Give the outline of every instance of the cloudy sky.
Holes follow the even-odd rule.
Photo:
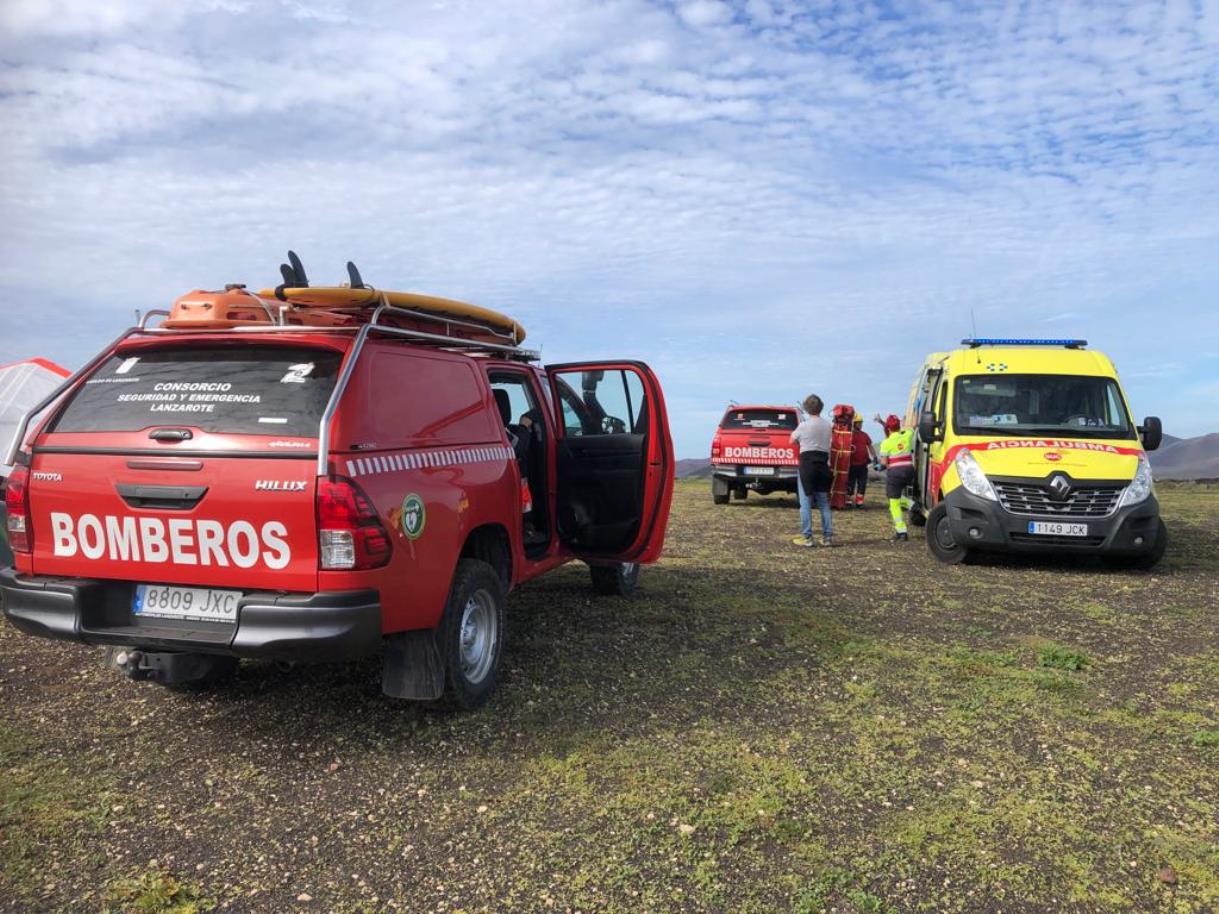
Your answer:
[[[872,411],[899,409],[923,354],[955,343],[975,324],[982,335],[1082,336],[1115,357],[1138,415],[1160,414],[1171,434],[1219,431],[1219,0],[926,3],[751,0],[555,0],[392,2],[175,0],[1,0],[0,14],[0,362],[40,353],[73,367],[106,342],[138,308],[163,307],[184,290],[236,281],[270,285],[289,246],[301,253],[314,281],[338,280],[349,257],[375,285],[461,297],[517,315],[550,362],[590,357],[643,357],[662,377],[681,456],[701,456],[728,400],[789,402],[810,391]]]

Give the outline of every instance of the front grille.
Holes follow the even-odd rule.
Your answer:
[[[1087,536],[1083,537],[1069,536],[1037,535],[1024,533],[1012,533],[1011,538],[1013,542],[1024,544],[1034,544],[1040,546],[1063,546],[1074,547],[1087,546],[1091,547],[1098,546],[1104,543],[1105,537],[1101,536]]]
[[[1001,504],[1009,512],[1020,515],[1047,517],[1106,517],[1114,511],[1123,490],[1122,486],[1107,485],[1073,488],[1068,497],[1062,501],[1051,498],[1048,487],[1043,485],[1005,482],[995,482],[995,487]]]

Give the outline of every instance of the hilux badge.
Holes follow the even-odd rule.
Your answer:
[[[307,482],[303,480],[255,480],[254,487],[256,491],[266,491],[297,492],[306,491],[307,487]]]

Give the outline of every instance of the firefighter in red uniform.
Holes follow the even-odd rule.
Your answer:
[[[863,414],[856,413],[853,420],[852,447],[848,480],[848,505],[852,505],[857,509],[863,509],[868,477],[869,466],[878,459],[870,437],[862,428],[863,422]]]

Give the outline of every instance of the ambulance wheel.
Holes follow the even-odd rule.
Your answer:
[[[590,565],[591,578],[594,592],[600,595],[626,597],[630,597],[637,591],[640,571],[640,564],[623,562],[610,565]]]
[[[1166,551],[1168,543],[1168,535],[1166,526],[1161,519],[1157,519],[1156,543],[1152,550],[1146,553],[1130,557],[1105,557],[1105,564],[1114,569],[1125,569],[1141,571],[1148,571],[1157,565],[1162,559]]]
[[[970,558],[970,550],[956,543],[952,535],[946,506],[941,503],[932,509],[927,519],[927,530],[926,539],[929,551],[942,563],[952,565],[964,563]]]
[[[439,706],[450,709],[473,710],[483,705],[497,685],[500,673],[506,619],[504,584],[499,574],[487,563],[473,559],[463,559],[458,563],[438,633],[438,642],[445,669],[445,688]]]
[[[748,495],[748,489],[743,486],[739,486],[733,489],[732,495],[735,500],[745,501]]]
[[[714,504],[719,505],[727,504],[729,501],[730,490],[729,485],[726,481],[718,477],[713,477],[712,482],[712,491]]]

